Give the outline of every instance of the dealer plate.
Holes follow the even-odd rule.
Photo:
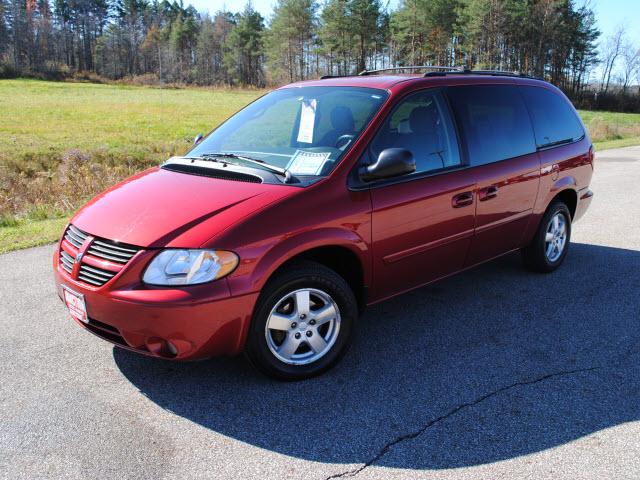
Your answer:
[[[88,320],[84,295],[74,291],[67,287],[62,285],[65,303],[72,317],[84,323],[88,323]]]

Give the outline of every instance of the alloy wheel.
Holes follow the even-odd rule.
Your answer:
[[[305,288],[288,293],[277,302],[269,314],[265,327],[265,334],[268,347],[272,354],[282,362],[293,365],[304,365],[312,363],[323,357],[331,350],[338,336],[340,328],[340,312],[336,303],[328,293],[317,289]]]
[[[549,262],[556,262],[561,256],[565,248],[567,239],[567,222],[566,218],[562,212],[557,212],[551,219],[547,227],[545,238],[545,254]]]

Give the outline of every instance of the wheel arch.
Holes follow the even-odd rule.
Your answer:
[[[541,217],[555,200],[561,200],[566,204],[570,211],[572,219],[574,218],[578,202],[578,184],[576,180],[572,175],[568,174],[569,175],[562,176],[551,184],[549,189],[546,194],[538,199],[536,209],[536,213]]]
[[[554,201],[559,200],[566,204],[571,216],[572,220],[575,216],[578,200],[578,195],[575,189],[571,188],[565,188],[554,195],[548,203],[546,208],[548,208]]]
[[[371,282],[370,251],[367,242],[356,231],[339,228],[323,228],[303,232],[277,241],[260,255],[255,266],[248,277],[243,278],[241,288],[245,291],[259,291],[279,272],[296,261],[305,260],[311,260],[330,268],[342,277],[348,283],[357,299],[360,309],[366,302],[367,287]]]
[[[304,260],[316,262],[332,270],[342,277],[351,288],[357,300],[359,309],[363,310],[367,300],[367,289],[365,279],[365,274],[362,259],[352,250],[342,245],[333,244],[314,247],[300,252],[286,260],[277,267],[270,276],[270,278],[291,265]]]
[[[523,246],[528,245],[533,238],[545,213],[553,202],[557,200],[563,201],[569,209],[572,222],[575,217],[578,201],[578,197],[576,183],[573,177],[568,176],[561,179],[556,182],[546,195],[541,196],[537,199],[533,214],[521,241]]]

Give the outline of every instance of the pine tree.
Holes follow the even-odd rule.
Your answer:
[[[376,39],[378,32],[378,25],[380,14],[380,4],[379,0],[351,0],[349,6],[350,14],[350,18],[356,43],[355,48],[355,55],[358,71],[365,70],[367,61],[372,51],[376,44]]]
[[[312,0],[278,0],[274,10],[267,42],[269,63],[273,71],[273,75],[276,79],[292,81],[305,79],[308,75],[309,54],[315,33],[317,4]]]
[[[327,60],[327,73],[330,74],[346,75],[350,69],[354,35],[351,24],[349,4],[349,0],[330,0],[325,6],[321,15],[321,26],[319,30],[319,36],[322,46],[322,51]]]
[[[140,58],[139,56],[140,48],[144,39],[143,18],[143,14],[148,5],[145,0],[117,0],[115,6],[115,10],[120,28],[124,38],[124,47],[127,74],[134,75],[140,72],[139,65]]]
[[[402,65],[421,65],[429,62],[429,56],[427,40],[427,33],[429,30],[429,20],[428,15],[427,0],[405,0],[400,6],[398,10],[392,14],[390,21],[392,38],[395,48],[396,57],[394,61]]]
[[[0,0],[0,64],[3,64],[4,56],[9,48],[10,39],[8,26],[6,22],[7,11],[7,7],[6,0]]]
[[[231,31],[226,42],[227,50],[224,63],[228,71],[233,73],[232,75],[236,83],[258,86],[264,86],[264,75],[262,69],[262,62],[264,54],[263,32],[264,28],[264,19],[252,6],[249,1],[242,13],[237,16],[237,23]]]

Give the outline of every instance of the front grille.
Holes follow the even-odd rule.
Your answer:
[[[60,246],[60,266],[69,274],[73,276],[76,262],[76,256],[87,242],[89,246],[85,248],[80,265],[77,269],[77,280],[96,287],[104,285],[117,275],[141,248],[131,245],[93,236],[86,232],[82,231],[73,225],[68,226]]]

